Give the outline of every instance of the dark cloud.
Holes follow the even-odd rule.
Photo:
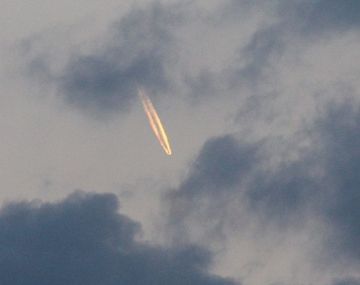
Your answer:
[[[323,36],[331,37],[338,36],[337,32],[341,32],[353,29],[358,29],[360,26],[360,5],[359,1],[353,0],[338,1],[336,0],[302,0],[298,1],[280,1],[275,5],[262,5],[258,3],[252,3],[256,7],[260,7],[265,11],[265,15],[270,15],[274,12],[277,17],[275,23],[262,26],[255,32],[244,48],[239,49],[238,54],[238,59],[234,59],[233,67],[228,71],[229,85],[232,86],[240,84],[245,84],[256,89],[259,80],[264,80],[274,73],[274,67],[279,60],[289,47],[295,43],[298,44],[297,39],[301,39],[303,44],[312,43],[317,39]],[[231,4],[235,11],[244,5],[248,8],[248,3],[243,4],[241,1],[233,1]],[[238,64],[245,61],[245,64]]]
[[[279,6],[279,15],[285,17],[293,26],[297,25],[297,28],[304,33],[309,34],[331,31],[342,31],[354,28],[359,28],[360,20],[358,16],[360,12],[360,3],[356,0],[346,0],[342,1],[332,0],[317,0],[313,1],[307,0],[301,1],[283,1]]]
[[[273,72],[272,67],[274,63],[280,58],[285,48],[285,44],[283,38],[284,28],[279,25],[274,25],[256,31],[247,45],[243,48],[239,50],[239,56],[232,69],[229,70],[227,75],[230,86],[236,86],[239,84],[245,84],[253,89],[257,87],[259,80],[264,80],[267,73],[265,72]],[[245,63],[243,67],[239,68],[237,66],[237,61],[244,61]]]
[[[236,283],[208,274],[207,270],[211,257],[209,253],[197,247],[191,246],[185,246],[177,248],[161,248],[140,243],[134,240],[140,226],[118,212],[117,198],[111,194],[87,194],[78,192],[71,195],[63,201],[58,203],[13,203],[2,208],[0,214],[0,284],[32,284],[123,284],[185,284],[228,285]]]
[[[360,280],[352,279],[345,279],[347,280],[342,280],[334,282],[333,285],[360,285]]]
[[[251,36],[246,44],[240,43],[229,64],[217,71],[203,70],[194,76],[184,75],[184,81],[191,98],[200,99],[218,94],[222,94],[236,90],[240,87],[248,87],[252,95],[244,101],[243,107],[255,100],[260,109],[265,104],[263,87],[265,86],[271,94],[279,94],[279,86],[276,76],[281,68],[281,59],[287,51],[294,49],[295,51],[317,42],[325,38],[337,37],[343,32],[354,30],[360,28],[360,5],[359,1],[353,0],[338,1],[334,0],[317,0],[281,1],[272,2],[260,0],[254,1],[235,1],[229,0],[220,5],[217,12],[204,18],[209,21],[209,25],[219,26],[225,29],[229,23],[241,26],[243,21],[251,15],[263,14],[266,20],[271,19],[271,21],[264,21]]]
[[[334,242],[336,248],[341,248],[351,255],[355,257],[360,261],[360,250],[359,246],[360,240],[360,149],[360,112],[353,106],[346,104],[339,108],[331,107],[325,119],[319,122],[320,135],[324,145],[324,152],[326,159],[326,167],[327,179],[330,183],[330,188],[333,192],[334,197],[327,211],[327,215],[330,222],[335,227],[338,238]]]
[[[202,149],[190,168],[188,175],[176,190],[172,191],[168,196],[170,203],[170,214],[169,223],[174,229],[174,238],[178,239],[180,234],[187,240],[187,232],[191,230],[192,223],[197,222],[206,226],[205,230],[206,236],[216,239],[220,238],[228,228],[224,228],[230,224],[231,230],[235,230],[240,226],[234,220],[240,212],[239,210],[245,207],[254,216],[263,217],[266,223],[271,222],[286,226],[292,221],[298,220],[305,207],[317,197],[319,191],[317,187],[320,183],[312,178],[313,167],[311,158],[297,163],[289,163],[273,170],[262,167],[265,159],[263,142],[252,145],[241,143],[232,136],[228,135],[212,139],[205,143]],[[308,199],[311,194],[312,200]]]
[[[262,12],[265,16],[276,17],[276,23],[261,25],[244,47],[239,49],[231,64],[218,72],[212,72],[206,68],[194,76],[184,74],[182,79],[191,97],[202,98],[203,94],[212,95],[238,85],[246,84],[255,89],[258,82],[274,72],[273,68],[289,45],[293,44],[292,40],[298,38],[307,39],[311,43],[310,37],[317,36],[329,31],[331,36],[336,36],[335,31],[359,27],[360,4],[355,0],[280,1],[270,4],[266,1],[231,1],[223,2],[216,13],[204,14],[203,10],[194,12],[196,5],[192,5],[192,0],[177,4],[163,4],[155,2],[142,9],[133,9],[116,24],[114,29],[109,32],[111,39],[103,44],[104,48],[88,55],[75,54],[70,60],[61,76],[53,78],[59,91],[69,103],[86,110],[97,111],[126,110],[135,94],[137,83],[143,85],[155,94],[167,91],[173,86],[169,71],[176,63],[177,47],[179,46],[175,34],[177,27],[186,21],[188,23],[192,22],[196,30],[196,18],[201,16],[201,21],[214,25],[226,27],[229,20],[241,26],[239,14],[246,16]],[[30,62],[32,73],[49,73],[46,63],[47,59],[38,58]]]
[[[242,192],[241,184],[246,182],[247,177],[252,170],[258,158],[258,151],[259,146],[242,145],[231,135],[224,136],[211,139],[205,143],[198,156],[192,164],[190,168],[189,173],[178,189],[170,193],[167,198],[170,204],[170,217],[169,222],[170,228],[174,229],[174,236],[175,240],[187,239],[187,222],[202,221],[206,224],[211,221],[206,230],[209,236],[214,234],[214,236],[221,235],[224,219],[226,217],[228,201],[234,201],[238,200]]]
[[[59,76],[51,75],[46,65],[47,58],[37,57],[30,63],[31,74],[39,73],[49,81],[54,83],[59,94],[63,96],[68,103],[83,110],[102,114],[106,114],[117,110],[124,111],[129,108],[130,103],[136,95],[136,86],[141,85],[154,94],[163,92],[171,87],[171,81],[168,70],[174,63],[176,56],[176,47],[173,35],[173,31],[184,19],[187,5],[162,4],[158,2],[154,2],[143,8],[134,8],[109,30],[109,39],[102,44],[102,48],[92,53],[84,55],[75,51]]]
[[[275,220],[279,222],[287,224],[289,221],[293,221],[293,215],[296,214],[295,220],[298,219],[304,209],[311,200],[308,199],[310,195],[314,198],[317,198],[319,187],[318,183],[310,176],[312,169],[311,165],[302,162],[300,163],[291,163],[280,166],[282,168],[275,171],[270,170],[257,172],[251,179],[251,181],[248,185],[246,193],[250,208],[253,212],[264,214],[267,220]]]
[[[244,145],[230,136],[210,140],[206,143],[190,169],[190,173],[179,187],[169,195],[171,204],[170,224],[175,225],[176,229],[186,233],[190,224],[197,220],[200,224],[212,220],[207,230],[221,232],[224,223],[232,222],[238,208],[243,206],[251,216],[255,216],[268,225],[279,225],[283,228],[294,224],[299,225],[311,216],[320,217],[325,220],[331,233],[325,239],[324,244],[330,254],[336,254],[357,263],[360,263],[360,253],[359,248],[360,236],[360,113],[356,104],[339,107],[335,105],[316,121],[311,132],[307,134],[311,136],[314,143],[297,161],[285,162],[272,169],[262,167],[265,161],[264,149],[261,144],[254,146]],[[236,228],[236,223],[231,223],[232,230]],[[234,208],[234,203],[239,206]]]
[[[206,142],[202,148],[198,156],[191,167],[190,174],[181,185],[178,195],[196,195],[200,193],[222,192],[226,189],[229,189],[239,183],[243,177],[243,174],[248,172],[256,157],[256,148],[248,145],[240,145],[235,138],[230,135],[220,137],[211,139]]]

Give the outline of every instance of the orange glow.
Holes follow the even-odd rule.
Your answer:
[[[153,131],[160,144],[167,155],[171,155],[172,151],[170,145],[165,129],[158,115],[156,110],[153,105],[150,99],[146,94],[144,90],[140,88],[138,88],[138,92],[140,99],[141,99],[144,110],[148,118],[151,128]]]

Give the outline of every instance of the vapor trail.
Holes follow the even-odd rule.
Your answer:
[[[138,92],[140,99],[141,99],[144,110],[148,118],[151,127],[155,135],[163,149],[167,155],[171,155],[172,153],[168,137],[155,108],[154,107],[150,99],[146,94],[144,90],[140,88],[138,88]]]

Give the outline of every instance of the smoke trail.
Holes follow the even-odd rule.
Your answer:
[[[141,99],[144,110],[148,118],[151,127],[155,135],[163,149],[167,155],[171,155],[172,151],[170,145],[166,132],[162,123],[150,99],[146,94],[144,90],[140,88],[138,88],[138,92],[140,99]]]

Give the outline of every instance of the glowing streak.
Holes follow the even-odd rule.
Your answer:
[[[138,92],[140,99],[141,99],[144,110],[148,118],[151,127],[155,135],[163,149],[167,155],[171,155],[172,151],[170,145],[167,135],[159,117],[149,97],[145,94],[144,90],[138,88]]]

